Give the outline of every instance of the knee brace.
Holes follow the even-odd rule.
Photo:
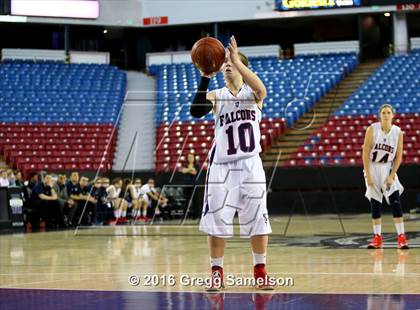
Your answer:
[[[391,195],[389,197],[389,201],[392,209],[393,215],[394,218],[398,218],[403,216],[402,206],[401,205],[400,196],[398,191],[396,191]]]
[[[374,199],[372,199],[370,200],[371,206],[372,219],[377,219],[381,217],[381,209],[382,203]]]

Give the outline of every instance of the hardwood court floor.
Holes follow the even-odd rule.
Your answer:
[[[191,292],[203,292],[203,286],[181,284],[181,276],[185,281],[195,277],[208,278],[209,267],[206,237],[199,232],[196,225],[181,226],[172,224],[155,226],[143,225],[103,227],[53,232],[24,234],[0,235],[0,288],[78,289],[87,290]],[[406,230],[409,234],[411,249],[406,251],[396,250],[395,234],[391,217],[384,217],[383,233],[387,239],[383,250],[365,250],[366,243],[371,237],[369,214],[343,217],[343,226],[347,232],[346,237],[341,232],[342,227],[335,215],[315,216],[295,216],[291,219],[286,236],[283,235],[288,217],[275,217],[271,219],[273,230],[269,246],[267,271],[275,278],[293,278],[293,286],[277,286],[275,293],[420,294],[420,220],[406,221]],[[237,281],[251,277],[252,259],[248,240],[233,237],[229,242],[225,255],[225,274],[236,276]],[[225,292],[256,292],[251,286],[227,285]],[[128,280],[131,275],[131,281],[140,280],[140,285],[131,285]],[[150,286],[145,285],[145,280],[150,280]]]

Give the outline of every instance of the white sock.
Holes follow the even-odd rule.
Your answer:
[[[122,217],[126,217],[127,211],[125,210],[123,210],[121,215]]]
[[[144,210],[143,211],[142,215],[143,215],[145,218],[147,214],[147,210],[142,209]]]
[[[216,266],[222,267],[223,269],[223,264],[224,256],[217,258],[211,258],[210,256],[210,265],[211,267]]]
[[[381,235],[381,224],[376,224],[378,225],[373,225],[373,231],[375,235],[377,235],[375,234]]]
[[[137,215],[137,209],[133,209],[132,213],[132,217],[135,218]]]
[[[261,253],[263,254],[254,253],[253,251],[253,262],[254,266],[258,264],[266,264],[266,253]]]
[[[121,214],[121,210],[120,209],[116,209],[115,211],[114,209],[114,214],[115,218],[119,218]]]
[[[402,222],[400,223],[394,223],[398,235],[406,233],[405,232],[404,227],[404,223]]]

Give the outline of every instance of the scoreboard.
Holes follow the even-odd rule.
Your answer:
[[[367,6],[380,6],[389,5],[412,4],[416,4],[420,3],[420,0],[276,0],[275,4],[276,10],[282,11],[297,10],[303,10],[322,9],[354,7]]]
[[[360,6],[360,0],[276,0],[276,9],[281,11],[296,10],[319,9],[337,8],[350,7],[356,7]]]

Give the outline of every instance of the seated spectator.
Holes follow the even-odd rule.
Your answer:
[[[142,181],[140,178],[136,178],[134,184],[134,193],[136,198],[137,204],[137,212],[134,208],[135,214],[133,217],[136,221],[141,220],[145,220],[147,217],[147,212],[148,206],[147,202],[143,199],[143,194],[141,189],[142,185]]]
[[[102,178],[102,185],[103,187],[108,188],[110,185],[110,179],[106,177]]]
[[[124,179],[122,182],[121,191],[119,192],[121,215],[119,219],[117,219],[117,224],[124,224],[128,222],[127,215],[128,203],[127,199],[131,199],[129,198],[128,197],[128,190],[131,184],[131,180],[129,179]]]
[[[26,182],[23,180],[22,173],[18,171],[17,171],[15,175],[15,186],[20,188],[21,190],[22,195],[22,199],[24,203],[24,208],[25,208],[29,207],[25,204],[29,202],[30,193],[27,187],[27,183],[29,182]]]
[[[104,184],[104,178],[97,178],[94,182],[94,187],[92,191],[92,196],[97,200],[96,207],[96,211],[94,215],[94,223],[97,225],[102,225],[110,222],[113,218],[113,212],[111,204],[108,200],[107,188]]]
[[[29,214],[29,221],[32,227],[39,225],[40,228],[49,227],[53,228],[58,227],[64,227],[64,223],[60,208],[57,201],[58,197],[56,193],[52,187],[52,179],[50,174],[46,174],[43,181],[34,186],[30,199],[30,202],[32,210]]]
[[[68,197],[73,201],[74,201],[74,205],[69,208],[68,213],[68,217],[69,225],[73,225],[73,226],[77,225],[78,221],[77,213],[79,215],[81,211],[78,210],[79,205],[78,202],[83,199],[82,198],[81,190],[79,182],[79,176],[78,172],[72,172],[69,180],[66,185]]]
[[[134,183],[133,185],[131,179],[126,179],[125,178],[123,187],[122,192],[124,192],[124,202],[122,203],[125,203],[127,209],[131,209],[131,215],[134,220],[137,215],[139,206],[138,205],[138,199],[136,195]]]
[[[95,216],[96,208],[96,201],[95,197],[91,195],[92,188],[87,177],[83,176],[80,180],[80,199],[78,202],[78,217],[82,216],[81,222],[86,225],[92,224],[92,220]]]
[[[69,197],[67,190],[66,183],[67,178],[65,174],[59,174],[57,180],[58,181],[54,183],[53,188],[55,192],[56,192],[58,197],[57,201],[63,214],[65,224],[68,225],[69,223],[69,217],[68,215],[71,209],[75,207],[75,201],[70,198]]]
[[[142,197],[145,202],[147,205],[149,210],[152,212],[153,206],[155,209],[154,211],[155,215],[159,216],[161,212],[160,213],[159,205],[166,205],[167,201],[167,199],[160,195],[156,189],[155,186],[155,182],[153,178],[150,178],[147,184],[143,185],[141,188]],[[146,220],[148,219],[146,216]]]
[[[184,184],[186,185],[183,190],[185,201],[186,199],[185,212],[189,212],[189,214],[193,219],[198,218],[201,213],[199,203],[197,200],[198,194],[194,193],[194,189],[196,182],[197,175],[199,171],[199,168],[196,162],[195,154],[189,153],[187,157],[187,165],[181,170],[184,175]]]
[[[159,196],[159,198],[156,205],[155,212],[155,217],[159,218],[159,221],[162,222],[164,218],[170,218],[170,210],[168,206],[168,199],[166,195],[162,189],[156,186],[155,191]]]
[[[7,177],[9,181],[9,186],[15,186],[15,175],[13,171],[14,170],[8,169],[7,172]]]
[[[0,176],[0,186],[4,187],[8,187],[10,183],[9,184],[8,174],[7,176],[7,172],[8,171],[5,170],[1,171]]]
[[[122,185],[122,179],[120,178],[116,178],[112,180],[112,184],[107,188],[108,198],[111,204],[114,211],[115,223],[111,223],[111,224],[115,224],[120,223],[123,221],[121,219],[122,215],[124,203],[123,205],[123,199],[120,197]]]
[[[28,189],[31,191],[32,190],[34,186],[40,182],[40,178],[38,173],[31,173],[30,176],[28,185]]]
[[[22,173],[19,171],[17,171],[15,175],[15,186],[26,186],[25,183],[25,181],[23,179]]]

